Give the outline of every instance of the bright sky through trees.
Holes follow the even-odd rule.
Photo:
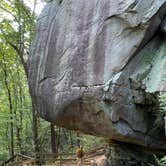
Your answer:
[[[38,16],[40,14],[45,4],[46,3],[42,0],[37,0],[36,9],[35,10]],[[25,4],[31,8],[33,11],[34,4],[34,0],[24,0]]]

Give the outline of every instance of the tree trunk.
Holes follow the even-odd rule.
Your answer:
[[[10,121],[11,119],[10,126],[10,131],[11,145],[11,154],[10,154],[12,158],[14,155],[14,131],[13,118],[13,114],[11,100],[11,96],[10,98],[9,96],[10,110],[10,117],[11,115]],[[8,95],[10,96],[10,94]]]
[[[55,157],[57,152],[56,145],[56,135],[55,128],[53,123],[50,124],[51,132],[51,149],[53,154],[55,154]]]
[[[14,106],[13,110],[14,116],[16,122],[18,122],[20,123],[16,123],[15,127],[16,129],[16,138],[17,146],[19,149],[20,154],[22,151],[22,141],[21,137],[20,133],[21,135],[21,130],[22,126],[21,125],[19,119],[21,115],[19,114],[20,112],[22,109],[22,104],[21,100],[20,103],[21,107],[19,107],[17,106],[20,104],[18,104],[19,102],[17,88],[14,84],[13,86],[14,92]],[[19,113],[18,112],[18,107],[19,108]],[[18,77],[17,79],[20,81]],[[13,80],[14,82],[14,77]]]
[[[72,133],[72,131],[70,131],[70,140],[71,148],[73,148],[74,147],[74,143]]]
[[[79,139],[80,136],[78,132],[77,133],[77,146],[80,147],[80,137]]]
[[[11,90],[8,83],[7,76],[8,78],[7,71],[7,67],[5,63],[4,62],[3,68],[4,76],[4,80],[7,91],[9,105],[10,117],[10,156],[13,157],[14,155],[14,132],[13,117],[13,107],[12,103]],[[5,62],[5,58],[3,54],[3,58]]]
[[[34,103],[32,100],[32,124],[33,138],[34,150],[35,154],[36,164],[40,164],[39,148],[38,139],[38,120],[36,108]]]

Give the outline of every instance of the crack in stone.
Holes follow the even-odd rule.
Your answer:
[[[56,76],[47,76],[45,77],[38,82],[40,84],[47,80],[48,79],[56,79]],[[66,74],[66,71],[56,83],[57,84],[63,80]]]

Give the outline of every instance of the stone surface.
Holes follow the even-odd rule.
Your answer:
[[[159,149],[166,149],[166,141],[164,133],[164,121],[160,110],[158,98],[160,93],[165,93],[166,89],[166,38],[164,34],[165,28],[166,0],[73,0],[63,0],[61,3],[57,1],[52,1],[46,5],[37,22],[35,38],[31,48],[31,56],[29,59],[29,82],[31,95],[38,109],[40,116],[57,125],[91,134],[105,137],[111,139]]]
[[[110,154],[107,159],[107,163],[104,165],[101,166],[151,166],[149,165],[157,166],[158,164],[155,160],[154,156],[153,158],[154,151],[152,152],[143,149],[138,146],[130,144],[126,144],[118,142],[119,143],[115,142],[111,146],[111,148],[109,148]]]

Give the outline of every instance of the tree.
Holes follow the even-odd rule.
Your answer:
[[[55,128],[53,123],[50,123],[51,135],[51,149],[53,154],[56,154],[57,153],[56,142],[57,134],[56,136]]]
[[[1,11],[1,15],[3,15],[3,12],[7,13],[7,16],[10,16],[9,19],[5,16],[1,22],[2,29],[1,32],[1,38],[2,42],[6,44],[6,47],[9,47],[15,55],[19,57],[18,61],[22,64],[25,72],[26,77],[28,77],[28,68],[27,64],[28,54],[29,47],[32,40],[33,33],[32,29],[34,29],[35,12],[30,10],[24,3],[22,0],[9,1],[1,1],[0,7]],[[33,114],[32,118],[33,126],[33,133],[35,152],[38,153],[39,149],[37,144],[38,138],[37,139],[38,134],[37,125],[37,117],[35,107],[33,103],[32,104]],[[7,80],[6,82],[7,76],[7,70],[8,69],[4,68],[5,79],[5,83],[9,98],[10,108],[10,113],[13,114],[13,110],[11,98],[11,93],[8,84]],[[20,123],[20,127],[17,126],[17,132],[18,144],[21,149],[21,139],[20,134],[22,119],[21,117]],[[22,106],[22,89],[20,85],[19,87],[20,102]],[[13,149],[11,153],[14,155],[14,139],[11,139],[11,149]],[[14,138],[13,129],[13,122],[11,122],[11,137]],[[22,111],[20,111],[20,115],[22,118]],[[35,8],[36,1],[35,0],[34,7]],[[3,55],[4,58],[7,55]],[[15,99],[15,103],[17,102]],[[15,110],[15,114],[16,116],[16,112]],[[2,65],[5,66],[6,68],[6,65]],[[17,74],[19,75],[18,71]],[[10,117],[13,118],[13,116]]]
[[[8,98],[9,105],[10,115],[10,156],[13,157],[14,155],[14,135],[13,120],[13,108],[12,99],[11,92],[11,88],[8,82],[7,66],[6,63],[2,63],[2,68],[4,76],[4,82],[6,89],[7,93],[6,91]],[[3,58],[3,62],[5,62],[5,57],[3,53],[3,51],[1,54]]]

